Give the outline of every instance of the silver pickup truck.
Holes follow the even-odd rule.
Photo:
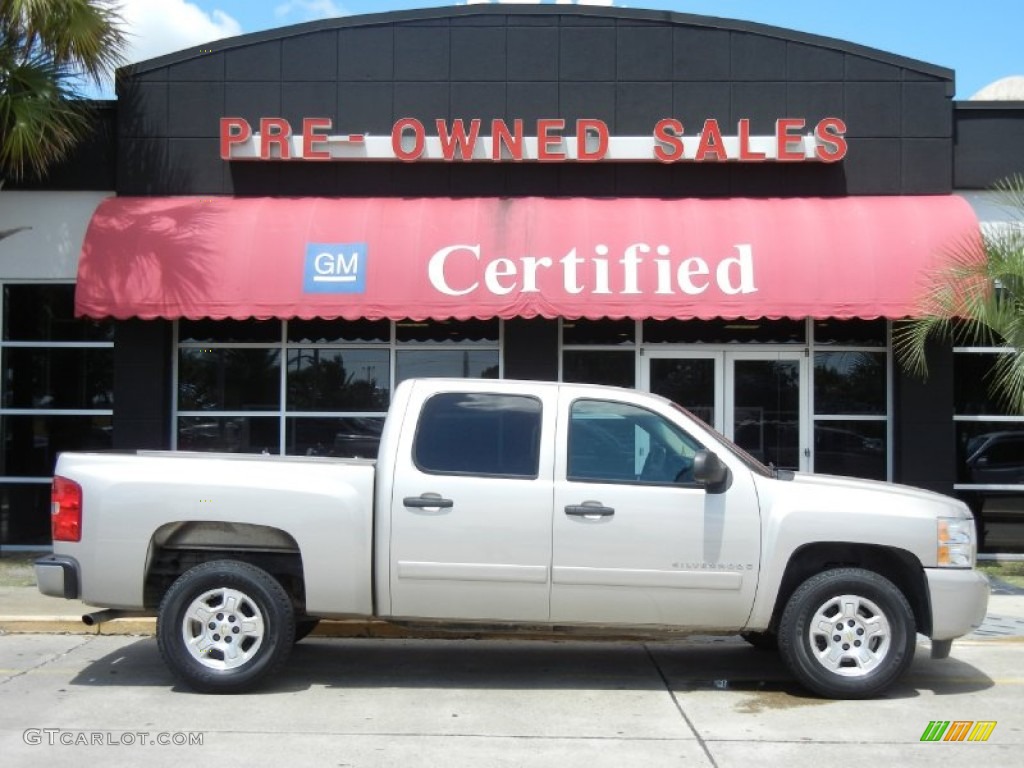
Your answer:
[[[948,656],[952,640],[976,627],[985,616],[989,584],[975,569],[975,525],[967,507],[956,499],[897,485],[779,471],[764,466],[673,402],[648,393],[595,386],[516,381],[421,379],[399,385],[385,425],[377,461],[164,452],[62,454],[53,484],[54,553],[35,563],[40,591],[109,609],[156,614],[159,649],[174,674],[197,691],[234,692],[250,689],[284,664],[292,645],[324,618],[378,617],[411,625],[596,633],[740,633],[754,645],[776,646],[790,670],[808,689],[828,697],[856,698],[877,695],[895,681],[912,661],[918,632],[930,637],[933,658]]]

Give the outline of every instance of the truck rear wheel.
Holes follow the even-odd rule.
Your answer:
[[[266,572],[248,563],[228,560],[201,563],[178,578],[164,596],[158,612],[157,635],[159,650],[165,662],[175,675],[194,690],[209,693],[236,693],[250,690],[284,663],[292,647],[295,633],[294,611],[291,599],[279,582]]]
[[[823,572],[808,579],[792,595],[783,613],[779,629],[779,650],[790,671],[809,689],[825,697],[852,699],[866,698],[879,694],[903,674],[912,661],[915,648],[915,623],[913,613],[905,597],[893,583],[875,572],[857,568],[841,568]]]

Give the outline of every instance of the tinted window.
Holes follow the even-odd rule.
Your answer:
[[[831,351],[815,353],[814,406],[816,414],[856,415],[885,415],[887,406],[886,356],[884,352]]]
[[[3,286],[3,339],[17,341],[112,341],[114,324],[109,321],[96,321],[74,318],[74,284],[19,284]]]
[[[431,397],[425,404],[421,414],[413,451],[416,465],[423,471],[430,473],[537,477],[538,472],[541,425],[541,404],[537,399],[524,396],[477,393],[443,393]]]
[[[661,484],[693,482],[693,457],[703,446],[672,423],[658,415],[644,409],[621,403],[587,400],[579,400],[573,404],[570,416],[567,475],[569,480]]]
[[[804,321],[791,319],[769,320],[763,318],[754,320],[741,319],[731,320],[718,319],[705,321],[697,320],[643,320],[643,340],[647,343],[712,343],[716,344],[757,343],[804,343],[806,338],[806,325]]]
[[[595,344],[610,345],[633,344],[635,339],[636,322],[632,320],[613,320],[605,318],[596,320],[564,320],[562,325],[563,335],[563,343],[567,345],[580,344]]]
[[[562,380],[571,383],[593,383],[633,388],[635,384],[635,353],[631,351],[564,351],[563,356],[563,369]]]
[[[1024,424],[1009,422],[956,421],[956,425],[959,468],[957,482],[973,484],[1024,484]]]

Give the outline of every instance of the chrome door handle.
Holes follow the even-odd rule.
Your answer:
[[[575,505],[567,505],[564,510],[566,515],[593,518],[614,516],[615,512],[614,508],[608,507],[596,502],[584,502],[583,504]]]
[[[443,498],[438,495],[423,494],[423,495],[411,497],[404,497],[403,502],[404,506],[414,508],[429,509],[452,508],[454,502],[450,499]]]

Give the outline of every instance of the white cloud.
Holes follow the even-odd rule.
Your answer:
[[[350,15],[346,9],[332,0],[287,0],[287,2],[277,5],[274,12],[277,17],[282,19],[297,16],[299,21],[308,21]]]
[[[129,36],[128,62],[141,61],[215,40],[242,34],[243,30],[238,21],[223,11],[215,10],[208,13],[187,0],[121,0],[121,10]]]

